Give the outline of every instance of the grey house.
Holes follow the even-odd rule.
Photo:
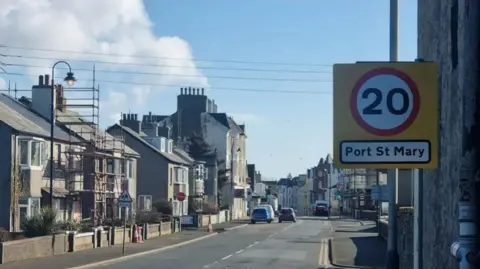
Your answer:
[[[188,210],[188,199],[182,202],[178,201],[176,194],[182,192],[188,195],[188,177],[190,162],[178,156],[173,150],[173,142],[170,138],[170,132],[169,128],[165,126],[161,126],[156,123],[143,123],[138,120],[137,114],[123,114],[120,124],[116,124],[108,128],[107,132],[115,136],[122,134],[126,144],[142,156],[138,161],[137,184],[137,195],[151,195],[153,202],[160,200],[167,200],[172,203],[173,215],[177,215],[186,214]]]
[[[41,204],[49,203],[49,194],[45,191],[49,190],[49,152],[50,122],[30,110],[24,105],[8,95],[0,94],[0,142],[3,149],[0,153],[0,187],[0,227],[12,231],[17,231],[20,227],[21,220],[39,212]],[[54,207],[61,212],[67,211],[66,197],[69,192],[67,185],[69,177],[63,173],[54,173]],[[78,139],[74,138],[57,126],[55,126],[55,149],[68,147],[69,143],[79,143]],[[73,213],[80,209],[76,208]]]
[[[54,145],[54,171],[55,183],[53,196],[67,198],[67,203],[60,202],[56,210],[68,211],[72,219],[89,218],[99,224],[103,219],[119,217],[121,213],[121,209],[116,201],[124,190],[128,190],[131,196],[136,197],[136,160],[141,156],[123,143],[122,139],[114,137],[108,134],[98,126],[98,120],[93,116],[71,110],[80,107],[94,107],[96,103],[92,100],[81,104],[69,101],[65,98],[63,86],[50,84],[49,75],[39,76],[38,85],[32,86],[32,98],[23,97],[18,100],[30,112],[50,122],[52,109],[54,107],[54,119],[59,130],[68,133],[66,145]],[[48,180],[44,180],[42,191],[49,196]],[[135,206],[133,207],[129,214],[134,214]],[[52,93],[55,101],[52,107]],[[48,179],[49,174],[43,176]],[[137,201],[133,200],[134,205]]]

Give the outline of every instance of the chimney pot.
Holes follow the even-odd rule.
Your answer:
[[[204,88],[201,88],[201,95],[204,95]]]
[[[45,82],[44,80],[45,83],[44,84],[45,86],[49,86],[50,84],[50,77],[47,73],[44,77],[45,77]]]
[[[43,75],[41,75],[39,76],[39,80],[38,84],[39,86],[43,86],[44,82],[44,78]]]
[[[122,119],[125,120],[126,120],[126,114],[122,114]]]
[[[183,95],[183,88],[180,88],[180,95]]]
[[[200,89],[198,88],[196,90],[198,96],[200,93]]]
[[[138,114],[134,114],[135,121],[139,120],[138,119]]]
[[[188,87],[188,94],[191,95],[192,89],[191,87]]]

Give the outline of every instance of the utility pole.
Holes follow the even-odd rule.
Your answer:
[[[386,265],[386,269],[399,269],[399,258],[397,248],[397,192],[396,188],[398,172],[398,169],[390,169],[387,173],[387,179],[389,200],[388,221],[388,243]],[[389,35],[390,43],[390,61],[394,62],[398,61],[398,0],[390,0],[390,37]]]

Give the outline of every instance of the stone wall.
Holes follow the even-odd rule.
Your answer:
[[[437,169],[425,169],[423,180],[424,189],[423,198],[423,269],[458,268],[458,262],[449,252],[450,245],[458,238],[458,211],[457,204],[460,197],[458,182],[461,169],[466,169],[469,179],[474,179],[477,168],[472,167],[476,162],[473,146],[477,146],[478,132],[478,102],[479,82],[478,68],[480,33],[480,1],[476,0],[463,1],[453,0],[418,0],[418,57],[422,58],[427,61],[435,61],[438,65],[438,73],[440,103],[439,116],[439,165]],[[467,191],[475,189],[469,186]]]

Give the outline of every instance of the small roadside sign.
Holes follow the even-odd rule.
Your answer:
[[[118,205],[121,207],[130,207],[132,202],[132,199],[128,191],[124,190],[121,194],[118,199]]]
[[[388,202],[389,200],[388,193],[388,189],[387,185],[374,185],[373,187],[372,185],[371,196],[372,200],[384,202]]]
[[[438,164],[438,96],[437,68],[435,63],[429,62],[370,62],[350,64],[336,64],[333,71],[334,79],[334,157],[335,165],[340,168],[363,168],[386,169],[402,168],[406,169],[421,168],[436,168]]]

